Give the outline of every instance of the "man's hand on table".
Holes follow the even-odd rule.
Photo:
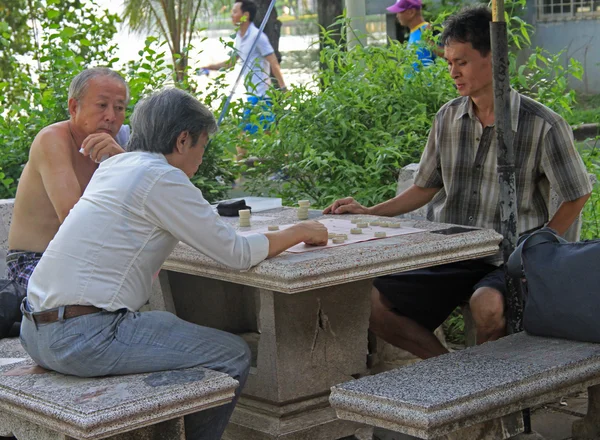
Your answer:
[[[314,245],[323,246],[327,244],[328,240],[328,232],[326,227],[322,224],[316,221],[303,221],[283,230],[275,232],[269,232],[264,234],[269,241],[269,247],[268,258],[273,257],[295,245],[303,242],[310,245]]]
[[[310,220],[312,221],[304,221],[299,223],[293,226],[301,230],[301,234],[303,234],[303,242],[309,245],[323,246],[327,244],[328,240],[328,231],[326,227],[320,222]]]
[[[124,150],[110,134],[106,133],[95,133],[88,136],[83,142],[80,151],[85,155],[90,157],[94,161],[98,163],[102,160],[124,152]]]
[[[333,204],[328,207],[324,209],[323,214],[370,214],[369,208],[362,205],[355,200],[351,197],[347,197],[340,199],[336,200]]]

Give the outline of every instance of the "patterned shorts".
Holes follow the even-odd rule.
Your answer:
[[[28,285],[29,280],[43,253],[15,250],[8,250],[6,260],[8,271],[8,278],[13,280],[26,289]]]

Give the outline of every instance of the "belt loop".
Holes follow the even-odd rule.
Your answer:
[[[58,321],[64,321],[65,306],[60,306],[58,309]]]

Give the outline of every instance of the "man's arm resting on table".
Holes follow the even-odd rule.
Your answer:
[[[563,235],[580,214],[583,207],[591,194],[588,194],[571,201],[561,203],[558,209],[552,218],[548,223],[547,226],[557,231],[559,235]]]
[[[327,244],[328,238],[328,233],[326,227],[321,223],[314,221],[305,221],[294,225],[282,231],[267,233],[263,234],[268,238],[269,246],[268,258],[274,257],[289,248],[295,245],[303,242],[307,244],[322,246]]]
[[[32,146],[30,160],[32,160],[34,167],[40,174],[45,190],[56,212],[61,224],[64,220],[70,211],[80,198],[82,194],[81,188],[75,173],[72,161],[70,147],[54,136],[48,133],[46,133],[36,140]]]
[[[342,214],[346,213],[357,214],[363,214],[383,216],[395,216],[407,213],[416,210],[431,201],[440,188],[423,188],[413,184],[407,189],[392,199],[369,208],[363,206],[350,197],[338,200],[322,212],[325,214]]]
[[[279,85],[279,89],[286,89],[285,81],[284,80],[279,63],[274,53],[266,56],[265,59],[269,62],[271,69],[271,73],[276,79]]]

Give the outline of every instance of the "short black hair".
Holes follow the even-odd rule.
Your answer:
[[[236,3],[240,3],[241,7],[242,13],[248,12],[249,14],[249,21],[253,23],[256,16],[257,11],[257,7],[255,3],[249,0],[238,0],[240,1],[236,1]]]
[[[490,8],[483,6],[469,7],[449,17],[445,23],[440,41],[445,46],[454,41],[461,43],[471,43],[474,49],[480,52],[483,57],[487,56],[491,52],[490,31],[490,23],[492,20],[492,14]]]

